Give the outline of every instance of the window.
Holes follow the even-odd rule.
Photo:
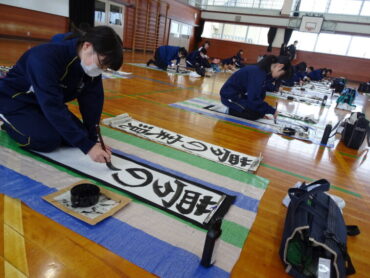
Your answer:
[[[249,25],[246,42],[251,44],[268,45],[267,39],[267,35],[269,28],[264,27],[250,26]]]
[[[224,27],[223,32],[222,39],[228,40],[239,41],[245,41],[246,34],[247,30],[248,27],[244,25],[229,24],[225,24]]]
[[[175,21],[171,21],[170,33],[174,34],[178,34],[180,33],[179,30],[179,23]]]
[[[239,7],[256,8],[267,9],[276,9],[278,10],[282,8],[284,0],[205,0],[205,4],[209,6],[218,6]]]
[[[321,13],[325,12],[327,6],[328,0],[301,0],[299,11],[315,12]]]
[[[266,9],[276,9],[280,10],[282,8],[284,1],[285,0],[274,0],[276,1],[271,0],[267,0],[263,1],[264,0],[260,1],[260,5],[259,8]]]
[[[370,1],[365,1],[362,8],[361,13],[362,16],[370,16]]]
[[[222,32],[223,24],[214,22],[205,22],[204,29],[202,35],[202,37],[211,38],[219,38],[220,40]]]
[[[105,23],[105,3],[100,1],[95,1],[95,13],[94,18],[95,16],[95,22],[98,22]]]
[[[293,42],[297,40],[298,42],[297,48],[298,50],[309,51],[314,51],[315,46],[318,34],[314,33],[311,33],[294,31],[291,37],[288,45],[292,44]]]
[[[350,56],[362,58],[370,58],[370,38],[368,37],[353,36],[348,50],[348,54],[346,55]]]
[[[357,15],[368,16],[370,15],[370,0],[301,0],[299,11],[308,12],[326,13],[341,14]],[[294,4],[291,6],[294,11],[298,1],[299,0],[294,0]]]
[[[328,13],[343,14],[345,14],[358,15],[360,11],[362,3],[362,1],[358,0],[331,0],[330,3],[329,10],[328,8]]]
[[[115,25],[122,25],[122,7],[121,7],[114,5],[110,5],[110,14],[109,23]]]
[[[181,27],[181,35],[191,35],[191,26],[186,24],[182,24]]]
[[[318,37],[318,38],[315,51],[318,52],[333,54],[342,55],[346,55],[347,50],[350,42],[351,36],[346,35],[328,34],[324,33],[320,33]]]
[[[265,27],[252,26],[237,24],[226,24],[211,22],[206,21],[204,27],[203,34],[202,32],[202,37],[209,38],[214,38],[235,41],[246,42],[251,44],[268,45],[267,40],[267,35],[269,28]]]

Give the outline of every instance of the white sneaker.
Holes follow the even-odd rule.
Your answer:
[[[198,74],[194,71],[192,71],[189,75],[190,77],[194,77],[198,78],[202,76]]]

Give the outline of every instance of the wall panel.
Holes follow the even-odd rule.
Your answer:
[[[162,1],[169,4],[169,7],[166,19],[166,5],[161,4],[161,6],[159,22],[157,23],[155,14],[151,14],[149,17],[149,25],[147,35],[147,41],[153,41],[152,46],[158,45],[158,46],[167,44],[169,31],[170,20],[174,20],[194,26],[198,24],[200,17],[200,11],[195,8],[173,0]],[[125,19],[124,47],[131,49],[133,44],[134,37],[135,23],[137,26],[137,31],[135,40],[140,39],[141,35],[145,33],[145,29],[147,25],[147,19],[146,15],[148,0],[140,0],[138,7],[130,7],[126,8]],[[194,39],[194,31],[190,39],[190,49],[193,49]],[[129,4],[136,5],[136,0],[130,0],[126,2]],[[144,38],[141,38],[142,42],[142,47],[137,47],[137,49],[144,49]],[[159,38],[154,36],[156,28],[158,28]],[[139,9],[136,21],[135,18],[135,9]],[[156,12],[155,7],[152,7],[151,11]],[[138,40],[134,43],[138,46]]]
[[[49,40],[55,33],[64,33],[68,31],[68,18],[66,17],[56,15],[10,6],[0,4],[0,35],[20,37],[35,39]]]

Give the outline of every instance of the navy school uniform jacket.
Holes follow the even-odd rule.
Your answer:
[[[316,81],[321,81],[319,80],[323,79],[322,71],[321,69],[317,69],[317,70],[312,71],[307,75],[311,80]]]
[[[228,107],[236,111],[241,112],[246,109],[256,111],[262,114],[274,114],[276,110],[264,101],[266,89],[266,83],[268,78],[268,74],[257,66],[255,65],[251,65],[243,68],[234,73],[226,82],[221,89],[220,93],[221,97],[221,102]]]
[[[160,46],[159,48],[158,46],[157,52],[158,56],[156,58],[158,59],[161,64],[171,65],[171,61],[176,59],[176,64],[178,64],[180,60],[179,56],[178,55],[180,47],[174,46]]]
[[[0,80],[0,114],[5,114],[15,112],[20,109],[27,109],[27,106],[38,106],[46,118],[64,139],[73,146],[80,148],[86,154],[97,141],[97,135],[95,125],[99,123],[103,105],[104,97],[101,75],[93,78],[86,75],[81,67],[76,48],[77,39],[64,41],[63,43],[49,43],[40,45],[32,48],[23,54],[16,64],[9,72],[6,77]],[[71,117],[71,113],[68,109],[65,103],[77,99],[84,124],[88,132],[88,136],[81,128]]]
[[[200,52],[197,50],[191,52],[187,55],[186,59],[188,68],[189,67],[195,67],[195,66],[197,63],[200,64],[200,58],[201,60]]]
[[[283,79],[282,84],[287,86],[291,86],[291,87],[295,85],[295,83],[299,83],[302,79],[303,80],[306,75],[306,72],[302,71],[298,71],[296,67],[293,67],[294,72],[291,78],[287,80],[284,80]]]
[[[53,37],[52,35],[51,42],[57,43],[55,42],[61,42],[65,40],[65,38],[73,34],[72,32],[67,32],[69,33],[63,33],[55,34]]]
[[[235,65],[235,62],[233,62],[232,56],[231,58],[227,58],[222,60],[222,64],[225,65]]]

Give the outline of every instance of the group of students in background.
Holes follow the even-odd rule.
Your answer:
[[[236,55],[226,59],[222,59],[215,57],[210,58],[207,54],[208,50],[211,44],[207,40],[200,48],[188,53],[185,48],[174,46],[161,46],[156,49],[153,60],[152,58],[147,62],[147,66],[154,65],[164,70],[170,67],[176,66],[180,64],[181,59],[185,60],[185,67],[194,69],[194,72],[197,77],[204,76],[207,71],[217,72],[226,71],[232,72],[245,66],[244,52],[241,48],[236,54]]]
[[[234,56],[222,60],[218,58],[211,58],[206,54],[210,46],[210,42],[206,41],[201,47],[188,54],[184,48],[169,46],[161,46],[155,51],[154,60],[149,60],[147,64],[148,66],[153,63],[160,68],[165,69],[173,63],[178,64],[181,58],[185,60],[187,68],[194,68],[194,72],[198,77],[205,76],[206,71],[212,71],[216,72],[225,71],[231,71],[235,73],[225,82],[220,91],[221,102],[228,108],[228,114],[250,120],[254,120],[265,117],[270,113],[275,119],[278,114],[277,109],[264,101],[267,91],[278,91],[281,85],[289,86],[300,85],[306,81],[319,81],[330,77],[332,73],[332,69],[322,68],[316,69],[307,66],[306,62],[301,62],[295,65],[290,64],[296,59],[296,48],[298,41],[287,47],[284,43],[282,46],[280,56],[268,55],[263,55],[256,64],[245,66],[244,52],[241,48]]]

